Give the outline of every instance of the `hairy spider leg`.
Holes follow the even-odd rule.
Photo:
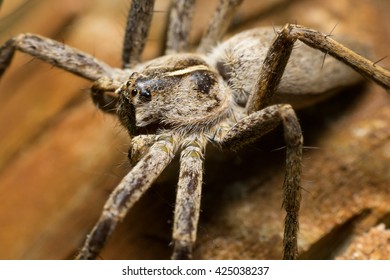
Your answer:
[[[191,28],[191,24],[194,12],[195,0],[176,0],[172,1],[169,14],[169,24],[167,32],[167,36],[165,50],[165,54],[171,54],[181,52],[188,51],[189,39],[190,32]]]
[[[89,80],[94,81],[105,77],[112,78],[114,71],[110,66],[98,60],[92,56],[54,40],[37,35],[25,33],[26,34],[20,34],[8,40],[4,45],[0,47],[0,77],[11,63],[14,54],[16,50],[29,54],[56,67],[60,68]]]
[[[372,80],[389,91],[390,87],[390,71],[385,69],[352,51],[334,40],[328,35],[315,30],[294,24],[286,24],[278,33],[268,52],[258,79],[256,87],[258,91],[252,93],[249,97],[246,107],[248,114],[268,106],[271,99],[275,93],[291,53],[294,44],[297,39],[310,46],[332,56],[348,65],[364,76]]]
[[[258,139],[282,123],[284,130],[284,136],[286,144],[286,170],[283,188],[283,206],[286,211],[284,234],[284,259],[296,259],[298,252],[297,240],[299,224],[299,214],[301,195],[301,168],[303,137],[299,122],[291,105],[279,104],[277,105],[272,105],[261,110],[253,113],[242,119],[229,130],[226,131],[224,136],[218,141],[222,147],[235,150]]]
[[[220,0],[216,9],[208,25],[208,29],[206,31],[203,35],[200,43],[197,50],[200,53],[207,53],[211,48],[216,46],[223,38],[228,29],[232,19],[236,11],[240,5],[244,0]]]
[[[174,247],[172,259],[191,259],[193,246],[196,240],[197,227],[199,218],[202,185],[204,154],[206,143],[205,137],[199,137],[189,137],[183,141],[183,148],[180,159],[180,171],[179,180],[177,188],[176,202],[175,207],[174,216],[173,237]]]
[[[88,236],[76,259],[95,259],[98,255],[116,227],[117,223],[123,219],[129,210],[139,199],[172,160],[178,147],[179,136],[175,137],[163,134],[156,137],[156,142],[150,148],[146,154],[122,180],[114,190],[105,204],[101,215],[98,221]]]
[[[155,0],[132,0],[131,3],[129,14],[126,25],[123,45],[122,54],[122,68],[129,68],[134,65],[140,62],[141,55],[144,49],[149,31],[153,14],[154,4]]]

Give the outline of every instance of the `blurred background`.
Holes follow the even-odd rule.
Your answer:
[[[11,66],[0,81],[0,259],[72,259],[100,214],[102,207],[110,192],[130,168],[127,162],[128,137],[115,118],[96,109],[90,100],[88,90],[91,83],[24,54],[16,53]],[[346,258],[389,259],[390,193],[390,100],[384,89],[370,83],[343,91],[341,95],[312,108],[299,112],[305,137],[303,195],[299,244],[300,258],[321,259]],[[280,259],[282,254],[283,218],[281,186],[283,181],[284,157],[282,131],[278,130],[245,151],[236,154],[207,151],[204,189],[197,244],[193,257],[204,259]],[[91,54],[112,66],[120,67],[123,31],[129,6],[129,0],[5,0],[0,11],[0,43],[22,32],[36,33],[57,40]],[[344,34],[365,44],[374,51],[370,60],[377,61],[390,54],[390,2],[378,0],[274,0],[266,1],[246,0],[233,21],[230,34],[256,26],[282,25],[289,22],[302,24],[328,33],[337,25],[332,34]],[[177,167],[175,163],[135,206],[117,230],[101,255],[101,259],[169,259],[172,250],[171,235]],[[150,34],[143,58],[148,59],[161,55],[169,1],[157,0]],[[217,1],[201,0],[197,3],[190,43],[197,44]],[[384,59],[379,64],[390,69],[390,59]]]

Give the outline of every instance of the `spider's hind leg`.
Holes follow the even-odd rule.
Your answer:
[[[231,128],[220,141],[223,148],[237,149],[258,139],[268,132],[272,130],[281,122],[283,126],[286,145],[286,170],[283,188],[283,205],[286,211],[284,238],[284,259],[296,259],[298,252],[297,239],[299,223],[299,214],[301,195],[301,166],[303,138],[301,129],[297,118],[294,111],[290,105],[279,105],[281,104],[267,107],[244,118]]]
[[[256,85],[256,90],[249,97],[246,107],[248,114],[252,113],[269,105],[276,92],[277,87],[283,74],[296,40],[299,40],[311,47],[319,50],[326,54],[330,55],[349,66],[362,75],[372,80],[386,89],[390,89],[390,72],[371,61],[361,56],[334,40],[328,35],[312,29],[293,24],[288,24],[278,31],[275,39],[269,49],[261,70],[259,78]]]
[[[287,24],[281,31],[281,33],[285,33],[291,38],[297,39],[309,46],[332,56],[346,64],[362,75],[372,80],[379,85],[388,90],[390,89],[390,71],[381,67],[375,63],[361,56],[334,40],[328,35],[312,29],[306,28],[306,27],[293,24]]]

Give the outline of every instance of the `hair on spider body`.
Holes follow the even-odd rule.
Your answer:
[[[139,131],[156,131],[156,129],[176,129],[183,134],[197,131],[206,131],[219,122],[221,118],[226,118],[231,112],[232,95],[225,81],[199,55],[191,54],[182,54],[180,55],[168,55],[151,61],[142,68],[133,73],[118,91],[119,96],[118,113],[123,124],[132,130],[134,125],[129,120],[135,121],[135,125]]]
[[[275,32],[273,27],[258,28],[240,33],[221,43],[234,12],[243,0],[220,0],[196,52],[185,53],[189,47],[188,41],[194,1],[175,1],[171,4],[165,55],[143,63],[140,58],[145,44],[153,13],[154,1],[132,0],[125,35],[122,59],[123,69],[113,68],[89,55],[56,41],[32,34],[21,34],[11,38],[0,47],[0,75],[8,67],[16,50],[27,53],[53,65],[92,81],[91,98],[98,108],[108,113],[115,113],[129,133],[131,144],[129,152],[130,163],[134,166],[111,193],[96,224],[92,229],[76,259],[93,259],[98,256],[117,225],[169,164],[176,154],[180,152],[180,167],[173,225],[173,259],[190,259],[196,242],[206,145],[210,143],[222,148],[235,150],[255,141],[278,126],[282,124],[286,145],[286,169],[283,187],[283,207],[286,211],[283,244],[283,259],[296,259],[298,255],[298,237],[301,184],[303,135],[293,107],[304,107],[323,99],[338,89],[362,79],[353,70],[370,79],[386,89],[390,89],[390,72],[347,48],[326,34],[295,24],[287,24]],[[323,53],[334,57],[324,62]]]

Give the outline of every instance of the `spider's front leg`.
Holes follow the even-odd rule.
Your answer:
[[[79,259],[95,259],[100,252],[115,228],[118,222],[122,220],[128,211],[151,185],[153,181],[157,178],[173,158],[177,148],[178,139],[170,135],[159,135],[154,143],[146,154],[122,180],[112,193],[104,206],[103,211],[98,221],[88,236],[83,247],[76,258]]]
[[[187,51],[189,46],[189,37],[194,8],[195,4],[195,0],[174,0],[171,6],[169,20],[169,26],[167,35],[166,50],[166,54],[169,54]],[[244,0],[219,0],[217,7],[208,25],[208,27],[198,47],[198,53],[206,53],[222,39],[226,32],[237,9]]]
[[[221,41],[227,30],[236,11],[240,5],[244,0],[220,0],[214,14],[209,23],[206,31],[202,38],[202,39],[198,47],[198,52],[203,53],[207,53],[214,46],[216,46],[219,41]]]
[[[195,3],[195,0],[176,0],[171,3],[169,18],[169,25],[167,35],[166,48],[165,53],[169,54],[187,51],[189,42],[189,36],[191,28],[191,20],[192,20]]]
[[[25,33],[26,34],[20,34],[8,40],[5,44],[0,47],[0,78],[11,62],[16,50],[29,54],[56,67],[60,68],[92,81],[94,81],[91,91],[91,96],[93,101],[99,109],[109,113],[116,113],[116,108],[118,97],[114,92],[121,84],[114,80],[115,72],[111,67],[98,60],[92,56],[54,40],[37,35]]]
[[[204,150],[206,145],[206,139],[199,137],[194,137],[197,139],[189,139],[184,141],[185,146],[181,153],[180,162],[180,171],[174,215],[174,224],[173,233],[174,249],[172,259],[192,259],[192,251],[196,238],[197,227],[200,209],[201,191],[202,186]]]
[[[297,118],[294,111],[290,105],[273,105],[254,113],[244,118],[231,128],[221,140],[220,143],[224,148],[229,148],[235,150],[245,145],[253,142],[272,130],[282,121],[286,146],[286,171],[283,188],[283,205],[287,213],[285,219],[284,242],[284,259],[296,259],[298,252],[297,240],[299,224],[299,214],[301,195],[301,167],[303,138],[301,129]]]
[[[126,26],[123,46],[122,55],[122,68],[128,68],[136,64],[141,60],[141,55],[144,49],[152,18],[154,5],[155,0],[132,0]],[[116,90],[120,88],[121,83],[107,76],[103,76],[94,82],[91,88],[91,97],[96,106],[107,113],[116,114],[119,99]]]
[[[11,63],[14,54],[16,50],[29,54],[54,66],[75,74],[89,80],[95,81],[104,77],[111,77],[113,73],[113,69],[104,63],[87,54],[56,41],[37,35],[25,33],[24,34],[20,34],[6,41],[0,48],[0,77]]]
[[[119,100],[119,95],[117,92],[118,90],[122,90],[120,82],[114,80],[107,77],[103,77],[95,81],[92,86],[90,92],[92,100],[97,107],[99,109],[107,113],[116,114]]]
[[[142,53],[145,45],[147,36],[149,31],[153,13],[154,4],[155,0],[132,0],[126,26],[122,54],[122,67],[127,68],[139,62]]]

